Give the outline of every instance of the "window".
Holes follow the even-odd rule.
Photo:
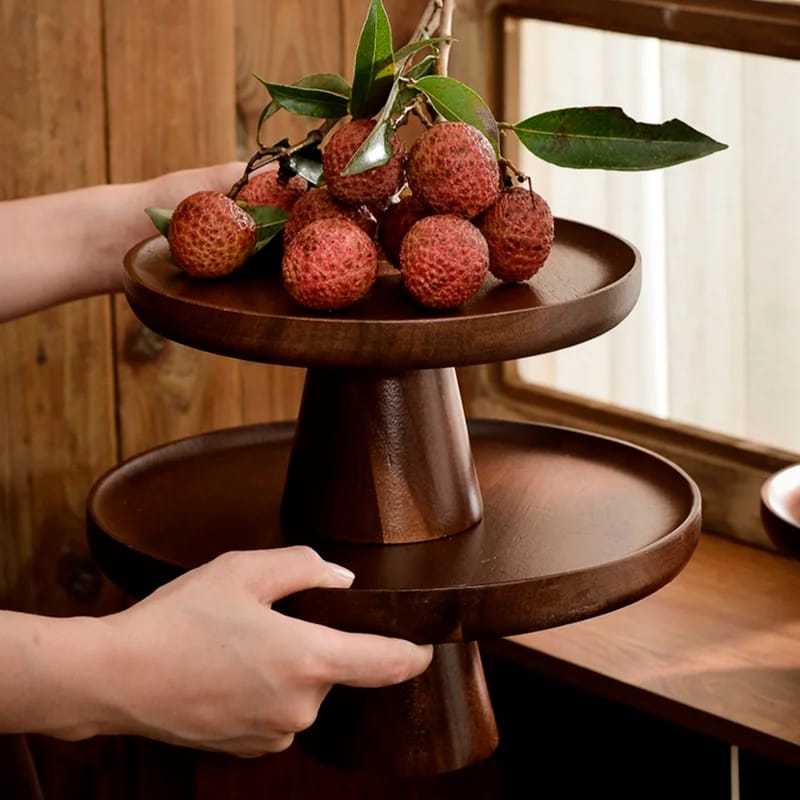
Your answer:
[[[658,452],[689,471],[703,494],[704,529],[771,549],[760,522],[760,487],[769,474],[800,459],[800,421],[795,421],[800,377],[800,359],[794,355],[798,332],[795,274],[800,266],[800,244],[793,216],[800,157],[793,157],[793,136],[797,136],[800,47],[800,4],[745,0],[560,0],[518,0],[495,3],[466,0],[460,3],[459,38],[465,47],[453,49],[452,73],[480,91],[503,121],[522,119],[522,84],[532,111],[612,101],[643,120],[678,117],[731,146],[721,154],[658,172],[626,174],[564,170],[516,158],[560,216],[574,216],[629,239],[642,251],[645,288],[636,309],[615,331],[565,352],[461,371],[460,378],[468,413],[567,425],[614,436]],[[768,114],[773,122],[767,127],[758,114]],[[460,62],[458,53],[468,50],[472,57]],[[702,246],[688,236],[704,235]]]
[[[518,366],[524,380],[759,443],[800,451],[800,231],[798,227],[800,160],[795,144],[800,134],[800,62],[784,59],[535,20],[521,20],[516,27],[519,73],[517,107],[504,113],[522,119],[541,111],[573,105],[618,105],[639,120],[657,123],[676,116],[730,147],[708,158],[659,171],[629,173],[571,170],[550,166],[522,149],[516,159],[558,216],[572,218],[612,231],[635,244],[642,253],[643,289],[636,309],[614,331],[568,350],[524,360]]]

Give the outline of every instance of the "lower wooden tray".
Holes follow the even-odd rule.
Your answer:
[[[473,419],[468,427],[484,505],[483,521],[465,532],[434,541],[392,545],[351,544],[320,539],[308,540],[325,558],[351,568],[357,576],[352,589],[314,589],[295,594],[280,603],[286,613],[341,629],[399,636],[422,643],[473,641],[549,628],[596,615],[633,602],[660,588],[678,574],[694,551],[700,531],[701,503],[697,486],[681,469],[655,454],[617,440],[560,427]],[[280,503],[295,426],[279,423],[228,429],[182,440],[145,452],[114,468],[96,482],[87,500],[88,534],[93,553],[107,576],[134,596],[141,597],[168,580],[228,550],[281,547],[290,544],[280,526]],[[309,502],[313,502],[314,486],[308,486]]]

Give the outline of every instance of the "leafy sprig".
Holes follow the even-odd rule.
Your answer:
[[[376,127],[345,169],[346,174],[355,174],[387,163],[393,155],[389,136],[414,113],[429,125],[431,118],[469,123],[483,132],[501,157],[503,135],[513,134],[525,148],[540,159],[559,166],[579,169],[634,170],[660,169],[709,155],[728,147],[675,118],[661,124],[638,122],[616,107],[575,107],[544,112],[515,123],[497,121],[485,100],[473,88],[442,73],[442,49],[453,41],[450,31],[453,4],[447,0],[431,1],[411,42],[393,52],[391,25],[382,0],[371,0],[355,52],[352,88],[339,76],[309,76],[288,87],[262,81],[272,95],[261,122],[281,108],[293,113],[322,118],[333,124],[347,116],[376,118]]]
[[[409,43],[394,51],[391,24],[382,0],[370,0],[354,55],[352,86],[339,74],[317,73],[302,77],[291,84],[275,83],[255,75],[270,96],[260,116],[256,137],[257,149],[248,161],[243,174],[227,194],[234,199],[254,171],[276,161],[285,173],[298,174],[315,186],[323,181],[321,147],[327,135],[346,117],[375,119],[375,127],[343,171],[353,175],[388,163],[392,156],[391,134],[415,114],[427,127],[437,120],[466,122],[483,132],[494,147],[503,170],[521,181],[527,178],[502,154],[503,137],[513,134],[528,151],[544,161],[566,168],[614,170],[655,170],[707,156],[728,147],[677,119],[658,124],[635,121],[618,107],[574,107],[543,112],[513,124],[497,120],[485,100],[474,89],[447,75],[454,0],[430,0]],[[265,147],[260,134],[266,121],[281,111],[323,121],[295,145],[286,140]],[[259,229],[259,247],[271,239],[280,229],[287,215],[278,208],[259,212],[249,207]],[[170,211],[151,208],[148,212],[159,231],[167,232]]]

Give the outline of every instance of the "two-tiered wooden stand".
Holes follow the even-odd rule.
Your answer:
[[[425,674],[400,686],[373,690],[334,688],[304,742],[320,759],[351,769],[377,768],[408,776],[445,773],[487,758],[497,746],[497,731],[478,652],[479,640],[548,628],[596,615],[638,600],[669,582],[691,557],[700,529],[700,497],[693,480],[660,456],[613,439],[553,426],[465,418],[454,367],[506,360],[561,349],[603,333],[626,317],[640,293],[640,259],[634,247],[602,230],[557,219],[555,247],[545,268],[526,284],[508,286],[489,279],[478,296],[457,312],[433,313],[413,305],[394,270],[383,273],[365,300],[338,314],[317,314],[297,306],[282,288],[278,263],[248,269],[217,283],[191,281],[168,262],[164,238],[143,241],[126,258],[126,294],[137,317],[161,335],[199,349],[242,359],[309,368],[297,424],[279,423],[227,429],[182,440],[148,451],[117,466],[95,483],[88,500],[89,539],[98,562],[111,579],[137,597],[225,551],[308,543],[328,559],[352,568],[357,577],[352,589],[313,589],[289,597],[279,606],[285,613],[347,630],[385,634],[436,645],[434,662]]]

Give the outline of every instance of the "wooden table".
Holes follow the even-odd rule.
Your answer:
[[[683,573],[668,585],[635,604],[611,613],[557,628],[516,636],[482,645],[484,650],[517,662],[530,669],[588,689],[596,693],[765,756],[800,766],[800,562],[705,533]]]

